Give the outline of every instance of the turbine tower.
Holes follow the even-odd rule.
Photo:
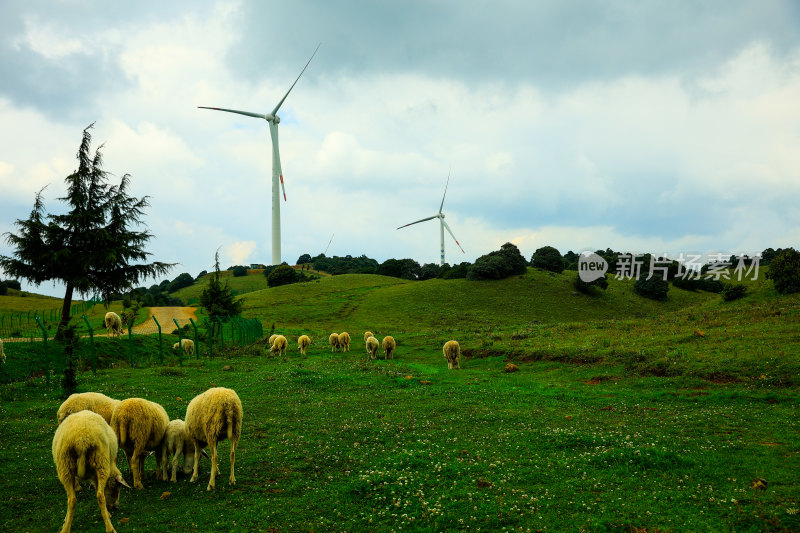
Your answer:
[[[401,226],[396,229],[398,229],[437,218],[440,220],[440,257],[441,265],[444,265],[445,261],[445,247],[444,230],[446,229],[463,253],[465,252],[456,238],[446,221],[444,220],[445,216],[442,210],[449,182],[450,172],[448,175],[446,186],[439,211],[436,215],[429,217]]]
[[[304,72],[319,49],[320,45],[318,45],[311,57],[287,92],[270,113],[265,114],[222,108],[199,106],[197,108],[228,112],[266,120],[268,124],[272,146],[272,265],[277,265],[281,263],[280,199],[279,185],[283,192],[284,201],[286,201],[285,189],[280,160],[278,134],[278,126],[280,119],[277,113],[293,88]]]

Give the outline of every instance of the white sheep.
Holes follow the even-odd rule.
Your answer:
[[[273,353],[277,352],[280,355],[285,355],[286,350],[288,345],[287,339],[282,335],[277,335],[273,341],[270,350]]]
[[[270,346],[271,347],[275,339],[278,335],[279,334],[273,334],[269,337],[268,342],[268,343]]]
[[[84,393],[76,393],[69,396],[61,405],[58,410],[57,415],[59,425],[69,416],[74,413],[84,410],[88,410],[96,413],[103,417],[106,423],[110,424],[113,412],[116,407],[120,402],[103,394],[94,392],[88,392]]]
[[[107,330],[108,336],[113,336],[120,339],[122,332],[122,321],[119,315],[112,311],[106,313],[104,320],[104,324]]]
[[[161,452],[162,456],[161,462],[163,466],[171,463],[171,482],[176,482],[177,479],[176,474],[179,456],[183,454],[182,472],[185,474],[191,474],[194,460],[194,447],[190,438],[186,430],[186,426],[184,421],[180,419],[174,419],[168,424],[162,444]],[[162,480],[167,481],[166,473],[167,473],[166,465],[162,472],[164,475]],[[204,451],[201,453],[207,457],[208,456]]]
[[[366,342],[369,337],[373,337],[374,336],[372,332],[370,331],[366,331],[364,334],[364,341]]]
[[[110,519],[109,509],[118,507],[120,485],[130,488],[123,478],[116,464],[116,460],[118,449],[117,438],[111,428],[99,414],[85,410],[68,417],[56,430],[52,446],[53,459],[57,469],[58,477],[65,489],[68,499],[68,508],[61,533],[70,533],[77,501],[75,490],[81,480],[91,480],[96,488],[96,496],[107,533],[116,533]]]
[[[339,346],[339,341],[338,334],[336,333],[332,333],[329,337],[329,342],[332,347],[332,352],[334,352],[338,350]]]
[[[180,346],[182,347],[182,351],[185,356],[190,356],[194,354],[195,350],[195,345],[193,340],[189,339],[180,339]],[[174,352],[178,352],[177,351],[179,347],[179,343],[175,343],[172,348]]]
[[[443,347],[443,353],[448,365],[448,369],[453,369],[454,365],[460,370],[460,364],[459,360],[461,353],[460,346],[458,342],[454,340],[450,340],[445,343]]]
[[[393,358],[393,355],[396,348],[396,343],[395,339],[391,336],[385,336],[382,342],[383,351],[385,355],[385,359]]]
[[[376,355],[380,345],[379,341],[373,336],[370,336],[366,341],[366,349],[371,359],[376,359]]]
[[[124,451],[132,473],[134,488],[143,489],[145,451],[160,451],[163,439],[170,420],[164,408],[159,404],[140,398],[130,398],[120,402],[114,410],[111,419],[111,427],[117,436],[119,444]],[[161,478],[166,477],[166,465],[161,465],[161,455],[156,452],[157,472]]]
[[[306,350],[311,343],[311,338],[306,335],[301,335],[298,339],[298,348],[304,356],[305,354],[306,356]]]
[[[349,333],[343,332],[338,334],[338,343],[341,348],[343,352],[346,351],[350,351],[350,345],[351,339]]]
[[[199,457],[202,449],[208,446],[211,451],[211,473],[207,491],[215,489],[215,477],[218,469],[217,450],[217,442],[227,438],[231,442],[230,457],[231,466],[230,479],[231,486],[236,483],[234,472],[235,458],[235,450],[241,435],[243,412],[241,401],[235,391],[221,387],[215,387],[208,390],[192,399],[187,407],[185,419],[187,433],[194,446],[194,462],[191,483],[198,479]]]

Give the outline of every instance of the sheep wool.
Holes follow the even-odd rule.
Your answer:
[[[234,472],[236,448],[241,435],[243,412],[241,401],[235,391],[221,387],[215,387],[208,390],[192,399],[187,407],[185,419],[187,433],[194,446],[194,458],[192,482],[198,479],[199,457],[202,449],[208,446],[211,451],[211,470],[210,479],[207,489],[209,492],[215,488],[215,477],[218,469],[217,450],[217,442],[227,439],[231,441],[230,458],[231,465],[230,478],[231,486],[236,483]]]
[[[182,351],[184,355],[189,356],[193,355],[195,351],[195,345],[193,340],[189,339],[180,339],[180,346],[182,347]],[[177,352],[179,346],[178,342],[173,345],[173,351]]]
[[[177,482],[176,474],[180,455],[183,455],[182,471],[185,475],[191,473],[194,459],[194,447],[187,433],[185,422],[180,419],[174,419],[168,424],[161,450],[162,456],[162,465],[166,465],[171,463],[171,482]],[[166,473],[166,467],[163,471],[164,475],[163,480],[167,482]]]
[[[454,367],[460,369],[460,364],[459,360],[461,353],[460,346],[458,342],[454,340],[450,340],[445,343],[443,347],[443,353],[448,365],[448,369],[453,369]]]
[[[120,338],[122,333],[122,322],[120,316],[113,312],[107,312],[104,319],[104,324],[107,330],[107,335],[117,337],[115,338]]]
[[[342,349],[342,351],[350,351],[350,345],[351,339],[349,333],[343,332],[338,334],[338,341],[339,345]]]
[[[133,476],[134,488],[143,489],[144,465],[145,451],[160,451],[163,439],[170,420],[164,408],[159,404],[140,398],[130,398],[120,402],[114,410],[111,419],[111,427],[117,436],[119,445],[124,451]],[[161,454],[156,453],[157,471],[161,478],[166,477],[166,465],[161,465]]]
[[[108,424],[99,414],[86,410],[70,415],[56,430],[52,446],[52,453],[58,476],[67,494],[68,502],[67,512],[61,532],[70,533],[77,502],[76,489],[80,480],[90,480],[95,484],[97,500],[107,533],[115,531],[110,519],[109,509],[116,507],[119,501],[120,485],[128,487],[116,465],[118,446],[116,436]]]
[[[298,338],[298,348],[304,356],[305,354],[306,356],[306,350],[310,344],[311,343],[311,339],[307,335],[303,335]]]
[[[339,347],[339,343],[338,334],[336,333],[332,333],[329,337],[329,342],[332,347],[332,352],[333,352],[337,351]]]
[[[270,350],[273,354],[277,352],[280,355],[285,355],[286,350],[288,345],[287,339],[282,335],[277,335],[272,344]]]
[[[369,337],[373,337],[374,336],[372,332],[370,331],[366,331],[364,334],[364,341],[366,342]]]
[[[385,359],[389,359],[393,358],[396,347],[396,343],[395,339],[391,336],[385,336],[382,342],[382,347],[385,355]]]
[[[273,334],[269,337],[268,342],[271,347],[275,339],[278,335],[277,334]]]
[[[89,392],[85,393],[76,393],[69,396],[61,405],[58,410],[57,415],[59,425],[69,416],[74,413],[84,410],[92,411],[100,415],[105,420],[107,424],[110,424],[113,412],[115,408],[120,402],[103,394],[94,392]]]
[[[375,337],[371,336],[366,340],[366,349],[371,359],[376,359],[376,355],[380,345],[379,341]]]

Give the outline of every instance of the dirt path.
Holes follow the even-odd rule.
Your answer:
[[[151,326],[149,320],[150,316],[154,316],[165,331],[171,331],[174,327],[173,319],[176,319],[182,325],[188,323],[190,317],[197,322],[196,309],[192,307],[154,307],[150,309],[150,314],[144,322],[136,326],[134,326],[132,330],[134,334],[139,334],[148,333]]]

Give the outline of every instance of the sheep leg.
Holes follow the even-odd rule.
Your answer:
[[[158,453],[161,450],[156,450],[155,453],[157,466],[156,467],[155,475],[157,480],[167,480],[167,461],[165,455]]]
[[[191,439],[193,444],[195,453],[194,452],[193,475],[189,482],[195,482],[198,478],[199,456],[200,458],[201,450],[197,440]]]
[[[211,463],[212,461],[211,470],[211,474],[209,483],[207,487],[207,491],[212,491],[215,487],[215,479],[218,467],[217,446],[216,437],[209,439],[208,445],[211,450]]]
[[[107,480],[99,477],[98,475],[97,492],[97,500],[105,526],[106,533],[116,533],[110,519],[110,514],[107,508],[107,504],[104,491]]]
[[[131,468],[134,484],[134,488],[141,490],[143,489],[142,479],[144,471],[143,467],[144,463],[141,450],[135,449],[130,458],[131,464]]]
[[[457,367],[458,369],[462,368],[460,366],[460,358],[457,358],[456,361]]]
[[[178,464],[179,457],[182,451],[183,447],[181,444],[181,446],[177,446],[173,457],[172,458],[172,468],[171,477],[170,481],[174,483],[177,481],[176,473]],[[166,475],[164,479],[166,482]]]
[[[235,457],[235,450],[237,445],[238,439],[230,439],[231,444],[230,457],[231,470],[230,473],[230,484],[235,486],[236,482],[234,473]]]
[[[74,481],[67,478],[67,479],[62,480],[68,499],[68,507],[67,512],[61,532],[62,533],[70,533],[77,501],[77,497],[74,490]]]

